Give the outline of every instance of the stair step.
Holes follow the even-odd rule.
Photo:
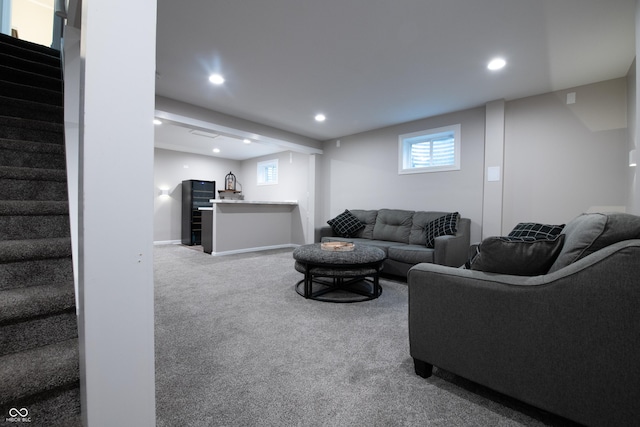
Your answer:
[[[79,366],[78,339],[70,339],[56,343],[22,352],[10,354],[0,357],[0,381],[3,385],[0,389],[0,407],[30,407],[28,402],[42,400],[47,397],[51,398],[63,392],[77,387],[79,383]],[[30,410],[32,419],[36,418],[36,414]]]
[[[31,168],[54,169],[66,169],[66,160],[64,146],[56,144],[51,144],[40,142],[0,139],[0,166]]]
[[[1,264],[0,273],[0,290],[19,288],[34,286],[41,286],[56,282],[74,281],[73,264],[71,257],[67,257],[38,259],[15,260]]]
[[[36,317],[45,317],[54,314],[59,314],[71,310],[75,311],[75,298],[74,285],[73,280],[61,283],[54,283],[42,286],[35,286],[20,288],[7,289],[0,292],[0,326],[2,327],[24,321]]]
[[[0,80],[0,92],[5,96],[13,98],[39,102],[53,105],[62,106],[63,104],[63,94],[58,91],[47,90],[33,87],[27,84],[22,84]]]
[[[39,239],[65,237],[70,237],[69,215],[2,215],[0,218],[0,240],[31,239]]]
[[[62,313],[58,313],[47,316],[35,317],[22,322],[18,322],[7,325],[3,325],[0,334],[0,356],[27,350],[78,337],[77,318],[75,310],[73,307]]]
[[[15,201],[4,201],[0,206],[0,240],[33,239],[40,239],[62,237],[70,237],[70,229],[68,211],[68,203],[65,201]]]
[[[0,48],[0,65],[5,66],[35,74],[60,80],[62,76],[60,63],[59,59],[56,64],[47,64],[39,61],[41,54],[34,58],[34,54],[22,49],[17,49],[10,53],[8,49]],[[0,47],[6,47],[6,45],[0,45]],[[28,83],[26,80],[24,83]]]
[[[41,142],[64,145],[64,123],[57,123],[3,116],[0,116],[0,138],[4,139],[21,140],[37,142]]]
[[[70,257],[72,255],[70,238],[65,237],[63,238],[35,239],[18,240],[0,241],[0,263],[9,263],[23,261],[52,259]]]
[[[15,216],[19,215],[24,216],[38,216],[49,215],[53,216],[62,215],[68,215],[69,211],[68,206],[68,202],[64,201],[36,201],[28,200],[26,201],[3,201],[0,207],[0,216]]]
[[[64,120],[64,111],[62,106],[57,106],[49,104],[30,101],[3,96],[0,96],[0,116],[13,117],[24,119],[28,119],[49,122],[62,123]]]
[[[58,169],[25,168],[0,166],[0,200],[14,200],[63,201],[68,199],[66,176],[66,171]]]
[[[16,46],[21,48],[29,52],[36,52],[48,56],[58,58],[60,57],[60,51],[43,45],[20,39],[3,34],[0,34],[0,44],[4,47],[0,47],[0,51],[4,48],[8,48],[8,46]]]
[[[61,92],[62,90],[62,81],[60,77],[55,78],[41,75],[37,73],[27,71],[4,65],[0,65],[0,74],[3,80],[21,84],[28,84],[34,87],[56,91]]]
[[[26,425],[53,427],[84,427],[81,420],[80,391],[79,384],[70,384],[66,387],[62,387],[53,391],[49,391],[31,396],[25,399],[11,402],[6,408],[27,408],[28,410],[31,423]],[[9,425],[21,425],[20,423],[8,424]]]

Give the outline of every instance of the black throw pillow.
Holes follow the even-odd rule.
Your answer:
[[[554,225],[535,223],[518,223],[508,235],[508,237],[516,237],[521,238],[524,240],[547,240],[559,235],[566,224]]]
[[[457,231],[457,221],[459,217],[459,212],[453,212],[438,218],[426,224],[425,228],[426,238],[426,248],[434,248],[435,240],[436,237],[446,235],[455,235]]]
[[[490,237],[482,241],[477,250],[477,254],[470,263],[470,269],[496,273],[523,276],[533,276],[546,274],[561,251],[564,242],[565,234],[559,234],[551,239],[541,240],[523,240],[523,238],[505,237]]]
[[[354,234],[365,226],[363,223],[348,210],[345,211],[327,222],[332,228],[335,234],[342,237],[353,237]]]

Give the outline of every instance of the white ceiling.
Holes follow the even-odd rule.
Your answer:
[[[233,1],[192,0],[186,1],[158,0],[156,94],[320,140],[326,140],[399,123],[482,105],[496,99],[514,99],[625,76],[635,56],[635,0],[255,0]],[[498,72],[488,72],[485,64],[496,55],[508,60],[507,67]],[[212,72],[220,72],[226,79],[224,86],[215,86],[207,81]],[[323,124],[312,119],[320,111],[328,117]],[[157,129],[158,138],[166,140],[167,136]]]

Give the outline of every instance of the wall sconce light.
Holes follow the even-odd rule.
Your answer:
[[[629,165],[630,167],[634,167],[637,165],[636,150],[637,149],[634,149],[629,152]]]
[[[160,189],[160,196],[164,196],[168,197],[169,196],[169,192],[170,190],[165,188],[161,188],[163,189]]]

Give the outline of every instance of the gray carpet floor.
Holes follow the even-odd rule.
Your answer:
[[[571,425],[565,421],[442,371],[425,380],[415,375],[409,354],[407,324],[407,283],[385,279],[381,281],[384,293],[376,300],[350,304],[339,304],[306,300],[295,292],[294,285],[303,276],[294,270],[291,250],[279,250],[214,258],[194,248],[177,245],[155,247],[155,274],[156,394],[158,427],[189,426],[520,426]]]

